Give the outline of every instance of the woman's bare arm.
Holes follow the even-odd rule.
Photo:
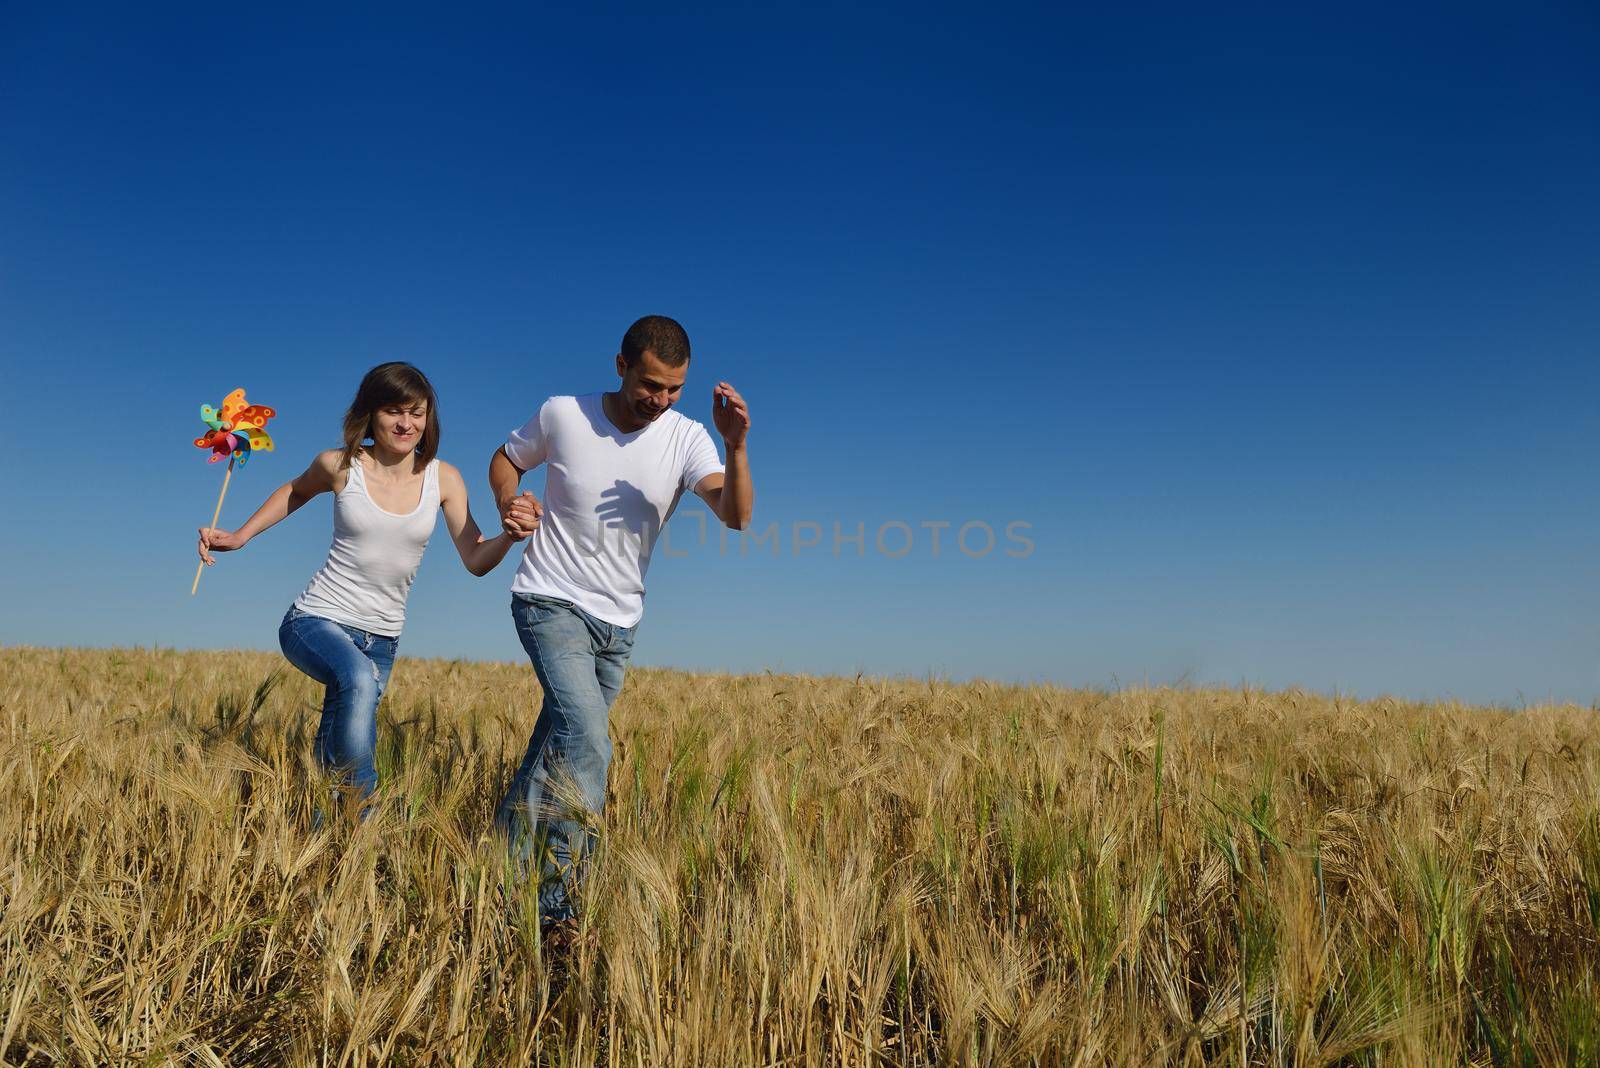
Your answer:
[[[504,532],[491,539],[485,539],[471,514],[464,479],[453,465],[440,462],[441,505],[451,537],[464,564],[469,572],[476,576],[486,575],[499,564],[516,540]]]
[[[241,548],[255,536],[279,522],[320,493],[334,491],[339,474],[340,450],[329,450],[317,455],[303,474],[275,489],[246,522],[234,531],[212,528],[199,528],[199,556],[208,565],[215,563],[212,552],[234,551]]]

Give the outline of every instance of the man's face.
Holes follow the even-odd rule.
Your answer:
[[[652,351],[646,350],[632,366],[628,366],[624,357],[619,354],[617,358],[618,373],[622,378],[621,396],[624,403],[635,418],[644,423],[652,422],[666,412],[679,398],[687,376],[688,364],[673,368],[663,362]]]

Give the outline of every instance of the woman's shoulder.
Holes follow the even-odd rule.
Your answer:
[[[441,490],[441,496],[449,496],[451,492],[465,489],[465,481],[458,468],[454,465],[442,459],[436,457],[431,463],[436,467],[438,483]]]
[[[296,479],[297,488],[302,492],[313,494],[330,491],[337,493],[343,489],[348,472],[343,466],[343,449],[330,449],[315,454],[303,474]]]

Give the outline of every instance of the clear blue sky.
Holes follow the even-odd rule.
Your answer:
[[[1600,514],[1595,491],[1600,362],[1600,14],[1571,5],[1104,6],[1072,15],[984,5],[965,14],[726,8],[685,16],[494,7],[341,16],[322,5],[11,5],[0,16],[0,443],[7,501],[0,530],[0,642],[275,648],[277,620],[324,557],[331,518],[326,497],[209,572],[192,601],[193,529],[209,518],[221,475],[193,445],[199,407],[238,385],[282,412],[271,428],[280,446],[234,478],[222,525],[237,525],[266,493],[330,444],[361,372],[384,359],[414,360],[440,389],[445,456],[466,471],[481,521],[493,517],[483,473],[492,449],[548,395],[609,388],[619,335],[638,314],[677,316],[696,346],[684,409],[708,421],[710,386],[731,379],[750,399],[758,529],[779,523],[781,555],[696,546],[688,516],[673,525],[686,557],[655,560],[636,661],[703,669],[976,675],[1077,684],[1219,682],[1498,701],[1600,698]],[[401,654],[520,658],[506,608],[512,564],[481,580],[461,569],[440,527],[416,584]],[[995,550],[968,557],[952,541],[964,522],[994,528]],[[913,550],[893,559],[872,544],[882,523],[909,525]],[[1010,521],[1029,523],[1030,555],[1006,556]],[[823,544],[794,553],[794,523],[818,522]],[[868,536],[833,553],[833,523]],[[937,558],[923,521],[950,521]]]

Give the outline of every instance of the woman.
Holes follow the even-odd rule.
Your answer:
[[[376,709],[387,683],[404,620],[407,595],[440,509],[464,566],[474,575],[485,575],[501,561],[514,540],[506,533],[485,541],[469,511],[466,487],[458,469],[437,459],[441,427],[434,390],[420,370],[402,361],[375,366],[364,377],[343,421],[344,447],[319,453],[302,475],[275,490],[245,524],[234,531],[203,527],[199,532],[199,556],[209,566],[215,552],[235,551],[320,493],[335,493],[333,541],[327,560],[286,614],[279,631],[281,650],[291,663],[327,688],[315,744],[318,762],[366,798],[375,788]]]

